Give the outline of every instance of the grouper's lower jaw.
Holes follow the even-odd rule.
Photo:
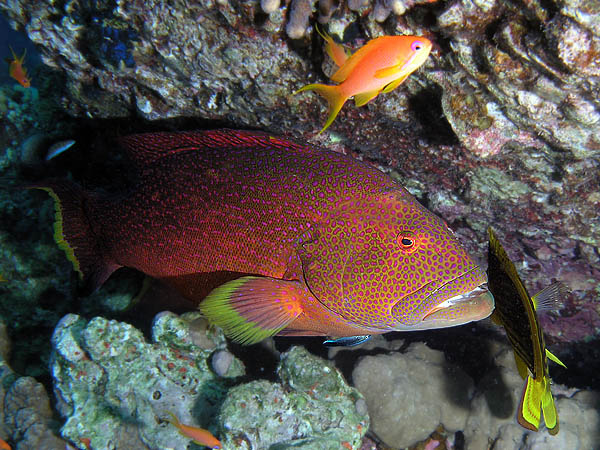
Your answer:
[[[428,311],[420,322],[405,326],[393,327],[398,331],[421,330],[450,327],[484,319],[491,315],[494,309],[494,299],[487,287],[487,283],[484,283],[471,291],[448,299]]]

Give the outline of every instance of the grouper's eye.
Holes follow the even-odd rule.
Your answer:
[[[402,231],[397,235],[396,241],[400,248],[406,252],[411,253],[417,250],[418,244],[416,237],[412,232],[408,231]]]

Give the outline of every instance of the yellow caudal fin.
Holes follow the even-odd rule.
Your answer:
[[[326,129],[330,126],[346,101],[348,97],[344,94],[342,92],[339,86],[334,86],[319,84],[310,84],[303,87],[294,93],[294,95],[304,91],[313,90],[326,99],[329,105],[329,115],[324,127],[320,130],[318,134],[322,133]]]

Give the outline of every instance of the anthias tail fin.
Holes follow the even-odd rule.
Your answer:
[[[266,277],[247,276],[226,283],[213,290],[202,302],[199,307],[202,313],[208,318],[210,322],[222,328],[226,335],[235,341],[247,345],[253,344],[276,334],[290,324],[302,312],[301,299],[305,294],[300,282],[280,280]]]
[[[348,97],[344,95],[338,86],[333,86],[321,84],[310,84],[303,87],[294,93],[294,95],[308,90],[312,90],[316,92],[327,100],[329,107],[329,115],[324,127],[320,130],[319,134],[329,127],[338,114]]]
[[[119,265],[108,260],[91,228],[87,210],[90,200],[87,195],[77,184],[64,180],[29,187],[46,191],[54,200],[55,211],[54,238],[59,247],[63,250],[84,284],[83,288],[86,293],[90,293],[99,288]]]

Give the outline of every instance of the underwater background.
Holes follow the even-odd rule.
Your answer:
[[[600,252],[600,5],[594,0],[378,0],[318,1],[164,1],[70,0],[57,2],[2,0],[0,53],[10,61],[28,51],[22,64],[32,85],[24,88],[9,72],[9,62],[0,76],[0,276],[0,403],[0,437],[15,449],[202,449],[168,421],[170,411],[182,422],[207,429],[228,449],[598,449],[600,437]],[[275,337],[248,348],[227,340],[219,329],[210,326],[174,292],[130,269],[121,269],[96,293],[83,297],[72,265],[53,239],[54,205],[46,193],[16,188],[48,179],[74,179],[87,188],[115,192],[130,182],[132,167],[116,139],[130,133],[221,128],[259,129],[352,156],[378,168],[406,187],[422,204],[445,220],[465,247],[486,266],[488,225],[493,227],[531,294],[558,280],[570,289],[558,308],[538,313],[547,346],[568,368],[549,363],[560,426],[558,435],[524,430],[515,419],[523,386],[504,330],[487,319],[456,328],[381,335],[355,347],[325,348],[320,337]],[[327,131],[317,135],[327,116],[327,103],[315,94],[291,95],[307,83],[328,83],[335,69],[315,28],[316,23],[353,52],[376,36],[410,34],[425,36],[434,43],[430,56],[402,85],[359,108],[348,101]],[[47,161],[48,151],[65,148]]]

